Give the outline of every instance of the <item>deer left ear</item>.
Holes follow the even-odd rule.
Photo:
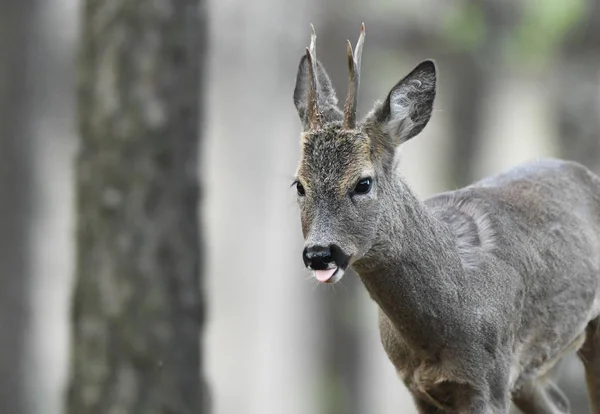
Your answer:
[[[324,122],[336,121],[342,120],[342,114],[339,108],[337,107],[338,99],[329,77],[326,71],[320,61],[316,60],[315,64],[316,70],[315,80],[317,107],[318,107]],[[308,85],[309,71],[308,66],[310,65],[307,56],[303,56],[299,64],[296,83],[293,96],[295,105],[305,130],[309,130],[311,121],[308,114],[309,98],[309,90]]]
[[[379,135],[383,134],[391,140],[391,144],[395,147],[407,141],[421,132],[430,120],[436,93],[436,68],[433,60],[427,60],[421,63],[391,89],[385,101],[374,109],[365,120],[365,128],[369,130],[376,129]]]

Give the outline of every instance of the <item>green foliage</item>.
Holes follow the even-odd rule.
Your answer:
[[[567,34],[581,19],[585,13],[587,0],[527,0],[517,4],[519,20],[515,24],[513,32],[507,32],[507,38],[501,42],[506,53],[504,57],[510,61],[518,61],[522,64],[537,66],[545,64],[551,59]],[[475,50],[483,44],[487,39],[490,22],[478,2],[467,0],[459,0],[451,7],[444,22],[442,33],[448,47],[456,51],[470,52]]]
[[[459,1],[454,8],[450,9],[443,24],[443,34],[448,46],[458,51],[468,51],[476,49],[485,38],[487,28],[484,15],[479,5],[469,1]]]
[[[581,20],[585,11],[586,0],[529,0],[523,3],[522,18],[509,45],[510,56],[536,66],[545,64],[551,58],[570,29]]]

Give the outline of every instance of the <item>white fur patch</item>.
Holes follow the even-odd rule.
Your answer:
[[[457,199],[457,194],[451,193],[434,201],[433,199],[427,203],[431,206],[439,206],[444,209],[453,206],[466,217],[459,216],[455,219],[447,222],[452,232],[456,237],[456,242],[458,251],[464,266],[469,269],[475,269],[480,265],[481,253],[492,249],[496,243],[496,232],[485,209],[479,206],[477,202],[463,198]],[[478,244],[473,243],[474,238],[479,240]]]
[[[391,136],[401,141],[406,134],[413,128],[413,122],[411,121],[409,116],[412,108],[412,103],[403,87],[392,92],[390,102],[390,119],[385,128],[386,132]]]
[[[469,268],[476,268],[479,264],[479,253],[483,250],[487,250],[492,249],[495,244],[495,240],[496,234],[488,217],[488,213],[478,209],[475,203],[471,203],[463,201],[457,205],[460,211],[471,217],[474,221],[478,237],[480,241],[480,246],[478,247],[472,245],[467,238],[463,240],[458,240],[458,245],[459,253],[465,266]]]

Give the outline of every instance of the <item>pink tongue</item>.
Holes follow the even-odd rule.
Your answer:
[[[336,272],[337,268],[332,268],[334,269],[320,270],[315,270],[315,275],[318,281],[323,282],[325,282],[331,278],[335,272]]]

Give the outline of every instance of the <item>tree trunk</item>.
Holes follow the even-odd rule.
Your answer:
[[[561,52],[557,66],[559,67],[554,98],[559,149],[562,158],[579,162],[592,169],[596,174],[600,174],[600,96],[600,33],[598,29],[600,22],[600,1],[588,1],[589,9],[583,15],[583,21],[576,24],[565,40]],[[565,392],[571,403],[571,413],[589,412],[590,408],[583,368],[575,356],[570,354],[562,365],[561,374],[558,384]]]
[[[556,99],[557,123],[560,149],[562,156],[568,159],[579,161],[600,174],[600,103],[600,32],[598,28],[600,21],[600,1],[589,1],[589,11],[584,14],[584,21],[576,25],[566,40],[562,48],[560,63],[560,73],[558,77]]]
[[[450,171],[448,175],[450,179],[449,185],[456,188],[467,185],[482,177],[477,177],[475,173],[476,161],[484,140],[483,131],[483,117],[487,100],[489,100],[491,84],[501,70],[503,63],[502,56],[504,41],[518,20],[519,9],[511,2],[496,2],[492,0],[479,1],[475,0],[468,0],[466,4],[474,8],[479,8],[485,29],[485,35],[474,48],[454,55],[448,62],[454,83],[454,90],[452,94],[454,101],[450,108],[452,123],[450,133],[452,141],[450,148]]]
[[[31,279],[30,256],[30,246],[28,234],[33,194],[32,135],[29,126],[29,102],[31,95],[28,86],[30,71],[30,49],[37,4],[34,0],[0,2],[2,9],[0,16],[0,147],[0,266],[0,370],[3,374],[0,380],[0,411],[4,414],[28,414],[25,378],[26,337],[30,327],[30,314],[28,292]]]
[[[147,414],[170,413],[174,414],[201,413],[207,408],[207,393],[201,377],[200,338],[204,312],[199,275],[201,262],[198,228],[198,161],[201,61],[205,52],[206,34],[200,0],[151,2],[144,0],[124,0],[117,3],[98,0],[86,0],[83,9],[83,32],[80,53],[78,95],[80,146],[77,164],[77,271],[72,308],[73,337],[71,381],[68,392],[68,412],[72,414],[105,413]]]

